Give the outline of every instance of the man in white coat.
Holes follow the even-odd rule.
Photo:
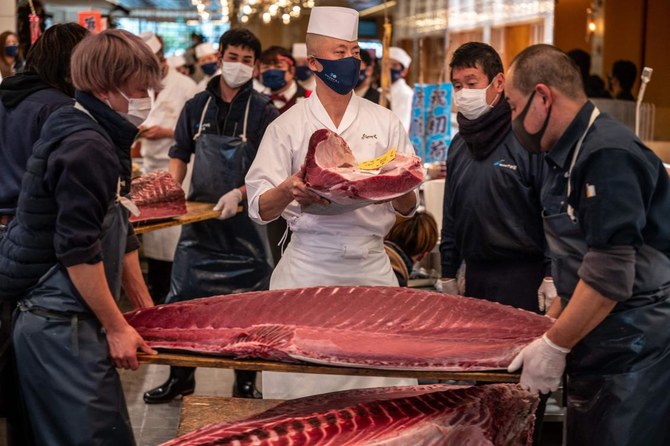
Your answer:
[[[390,88],[390,103],[391,109],[398,117],[402,123],[406,132],[409,132],[411,117],[413,94],[413,89],[406,83],[405,78],[412,60],[410,56],[402,48],[396,47],[390,47],[389,50],[390,67],[392,84]]]
[[[217,50],[213,46],[211,43],[206,42],[200,44],[195,47],[195,53],[198,65],[202,71],[204,76],[198,83],[198,92],[205,90],[209,81],[215,76],[221,74],[220,68],[218,66]]]
[[[412,191],[388,203],[372,205],[339,215],[316,215],[302,212],[302,206],[326,201],[306,189],[301,172],[311,135],[318,129],[327,128],[337,133],[347,141],[358,161],[374,159],[393,147],[403,153],[414,153],[413,148],[402,125],[392,112],[354,94],[353,90],[359,77],[360,49],[357,40],[358,12],[349,8],[331,7],[317,7],[312,10],[307,31],[308,65],[316,75],[317,89],[308,99],[296,104],[268,126],[257,155],[246,177],[249,200],[249,216],[263,225],[282,216],[286,219],[293,234],[290,243],[272,275],[270,289],[282,289],[334,285],[365,285],[398,286],[383,244],[383,237],[391,229],[397,214],[408,216],[413,214],[417,206],[417,195]],[[263,372],[263,393],[265,398],[293,398],[338,390],[355,388],[415,384],[417,380],[281,373]]]
[[[195,82],[190,78],[169,67],[168,63],[163,54],[161,39],[152,33],[144,33],[140,36],[148,44],[161,63],[163,89],[154,100],[145,121],[140,125],[140,137],[138,141],[143,161],[143,172],[149,172],[160,170],[168,171],[169,159],[168,152],[174,141],[174,129],[183,106],[197,91]],[[176,226],[170,228],[149,232],[143,235],[143,252],[148,261],[148,283],[155,303],[162,303],[169,291],[172,263],[182,227]],[[189,183],[184,182],[187,188]]]

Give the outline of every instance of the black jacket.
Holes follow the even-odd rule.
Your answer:
[[[541,216],[540,193],[542,185],[542,156],[530,154],[518,143],[511,129],[503,140],[485,159],[475,160],[462,137],[457,134],[449,149],[447,161],[447,178],[445,185],[443,222],[440,247],[443,277],[454,277],[461,261],[493,262],[520,259],[545,261],[545,242]]]
[[[44,125],[41,135],[28,162],[20,193],[16,217],[10,224],[0,244],[0,299],[18,299],[58,262],[67,267],[85,263],[96,263],[103,260],[101,238],[103,221],[110,205],[115,200],[119,179],[122,185],[121,193],[125,194],[129,190],[131,170],[130,147],[138,129],[94,97],[77,91],[77,98],[96,120],[74,107],[65,107],[52,114]],[[139,244],[130,226],[125,252],[137,249]]]
[[[4,79],[0,85],[0,166],[1,171],[0,180],[0,214],[14,214],[16,209],[22,177],[25,172],[28,159],[32,153],[33,145],[39,138],[42,127],[49,116],[58,109],[64,106],[73,104],[74,100],[58,90],[46,84],[35,74],[22,73]]]
[[[219,135],[238,136],[242,133],[247,100],[252,94],[249,111],[247,137],[255,152],[257,151],[266,128],[279,114],[277,110],[268,97],[254,90],[252,80],[242,86],[231,102],[227,103],[222,100],[219,87],[220,74],[209,80],[206,91],[199,93],[187,102],[182,110],[175,129],[175,143],[168,153],[171,158],[177,158],[188,163],[191,155],[195,152],[195,142],[193,138],[197,132],[203,110],[208,99],[212,98],[204,120],[202,133],[214,133]]]

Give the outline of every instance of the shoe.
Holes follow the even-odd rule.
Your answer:
[[[235,382],[233,389],[232,396],[236,398],[262,399],[262,394],[255,388],[255,384],[249,380],[244,382]]]
[[[194,371],[183,373],[179,373],[179,370],[176,371],[171,368],[171,372],[167,381],[160,386],[148,391],[144,393],[143,398],[146,404],[157,404],[170,402],[177,397],[193,394],[195,389],[195,376]]]

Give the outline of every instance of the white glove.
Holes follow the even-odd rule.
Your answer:
[[[455,295],[460,295],[456,278],[441,278],[440,280],[442,288],[442,292],[446,294]]]
[[[228,192],[222,196],[212,210],[218,211],[222,211],[220,215],[217,219],[224,220],[236,215],[239,204],[242,200],[242,192],[237,188]]]
[[[554,299],[558,295],[552,278],[545,277],[542,282],[538,290],[538,304],[540,312],[546,312],[550,307]]]
[[[508,372],[514,372],[523,366],[520,382],[521,387],[533,393],[539,392],[545,394],[557,390],[566,365],[566,356],[571,350],[554,344],[545,334],[542,337],[537,339],[522,349],[520,353],[514,358],[508,368]]]

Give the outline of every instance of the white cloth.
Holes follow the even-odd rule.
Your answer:
[[[384,250],[382,239],[395,222],[395,213],[390,203],[368,206],[345,214],[330,216],[303,214],[297,202],[292,202],[281,215],[286,218],[293,233],[291,242],[272,275],[270,289],[331,285],[378,285],[397,286],[397,281]],[[339,127],[335,127],[319,100],[317,94],[312,94],[308,99],[296,104],[270,124],[263,138],[257,155],[246,178],[247,191],[249,199],[249,216],[259,223],[267,223],[260,219],[258,205],[260,195],[279,184],[299,170],[304,161],[310,136],[318,129],[327,128],[340,134],[349,144],[356,158],[361,161],[375,158],[393,147],[404,153],[415,152],[397,118],[388,110],[353,94]],[[319,375],[263,372],[263,398],[288,399],[346,389],[398,385],[416,385],[416,379]]]
[[[302,42],[304,43],[293,43],[292,48],[292,55],[295,59],[302,58],[307,58],[308,54],[307,53],[306,43]]]
[[[278,100],[272,100],[273,104],[276,108],[280,109],[285,106],[287,102],[288,102],[297,94],[298,86],[296,81],[292,80],[289,85],[287,89],[283,92],[278,94],[283,95],[286,99],[286,101]],[[264,87],[262,93],[269,96],[273,94],[269,87]],[[299,99],[304,99],[303,97]]]
[[[196,93],[202,92],[206,89],[207,85],[212,78],[216,76],[221,74],[221,69],[219,68],[212,76],[204,75],[202,79],[197,83],[196,89]]]
[[[313,93],[316,89],[316,77],[315,75],[311,75],[307,80],[303,81],[297,80],[297,82],[303,89],[312,91]]]
[[[409,132],[411,122],[411,118],[413,95],[414,94],[413,90],[406,82],[404,78],[401,78],[393,83],[390,88],[390,101],[391,109],[401,121],[406,132]]]
[[[195,93],[196,84],[193,80],[173,69],[169,69],[168,73],[162,81],[164,88],[159,94],[149,115],[142,125],[149,127],[156,125],[169,128],[174,128],[184,105]],[[149,258],[165,261],[173,261],[174,254],[181,232],[181,228],[177,226],[145,233],[142,238],[144,255]],[[174,138],[165,138],[153,140],[141,138],[141,152],[143,159],[143,168],[145,172],[168,169],[169,159],[168,153],[169,149],[174,143]]]
[[[211,43],[205,42],[200,44],[195,47],[195,53],[196,59],[199,59],[205,56],[213,54],[216,54],[216,50]]]
[[[389,47],[389,58],[397,61],[402,64],[405,69],[408,69],[412,61],[412,59],[409,55],[404,49],[397,47]]]
[[[138,35],[149,47],[154,54],[158,53],[162,49],[162,45],[160,41],[153,32],[144,32]]]
[[[307,34],[315,34],[343,40],[350,42],[358,40],[358,29],[359,15],[358,11],[350,8],[331,6],[322,6],[312,8],[307,29]]]

